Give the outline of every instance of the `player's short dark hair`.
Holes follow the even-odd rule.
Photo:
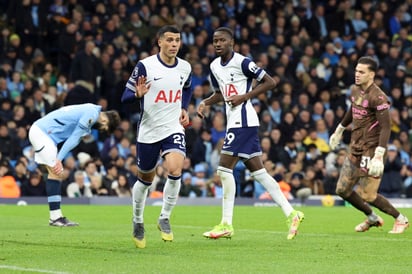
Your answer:
[[[111,110],[109,111],[105,111],[105,115],[106,114],[109,121],[108,124],[108,131],[109,133],[113,133],[118,126],[119,126],[120,122],[121,121],[120,116],[117,111]]]
[[[162,37],[166,32],[168,32],[180,34],[180,31],[176,26],[172,25],[166,25],[162,27],[158,30],[157,35],[158,38]]]
[[[216,29],[215,32],[215,33],[219,31],[221,32],[225,32],[226,33],[233,39],[234,35],[232,30],[230,28],[226,27],[220,27]]]
[[[364,56],[359,58],[357,63],[360,64],[364,64],[368,66],[369,70],[370,70],[376,73],[378,69],[378,64],[376,60],[372,57],[368,56]]]

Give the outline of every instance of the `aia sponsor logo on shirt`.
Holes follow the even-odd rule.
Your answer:
[[[227,84],[229,85],[225,85],[224,91],[224,95],[225,97],[229,97],[233,95],[237,95],[238,93],[238,92],[235,85],[231,84]]]
[[[181,90],[174,91],[172,90],[167,91],[163,90],[160,90],[157,95],[154,101],[156,103],[162,102],[165,103],[173,103],[180,102],[182,98],[182,94]]]

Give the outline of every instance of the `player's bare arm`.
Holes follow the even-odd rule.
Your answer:
[[[146,83],[147,79],[146,76],[139,76],[135,84],[136,92],[136,97],[139,98],[143,97],[149,90],[151,85],[151,83]]]
[[[206,106],[209,106],[220,102],[224,100],[223,95],[219,92],[221,91],[215,91],[211,96],[205,99],[200,102],[197,108],[197,113],[199,117],[204,118],[204,116],[203,112]]]
[[[240,95],[236,95],[230,96],[227,100],[228,104],[232,106],[233,107],[235,107],[257,96],[262,93],[267,92],[267,91],[276,87],[276,83],[274,79],[267,74],[265,74],[261,81],[249,92],[245,94]]]

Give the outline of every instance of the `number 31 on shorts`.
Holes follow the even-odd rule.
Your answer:
[[[362,168],[366,169],[370,166],[369,165],[371,159],[370,158],[372,157],[368,156],[362,156],[360,164],[360,168]]]

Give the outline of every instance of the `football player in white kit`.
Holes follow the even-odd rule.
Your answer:
[[[158,222],[158,228],[161,232],[161,236],[164,241],[173,241],[173,235],[169,221],[172,210],[177,201],[181,182],[181,174],[186,151],[184,128],[189,122],[189,117],[186,111],[191,98],[191,64],[177,56],[181,43],[181,33],[175,26],[164,26],[158,32],[158,45],[160,49],[159,53],[148,57],[138,62],[127,83],[122,96],[122,102],[134,102],[138,100],[141,106],[141,115],[137,132],[137,163],[139,168],[138,179],[133,188],[133,239],[137,248],[145,248],[146,244],[143,215],[148,190],[155,176],[155,170],[160,154],[165,162],[168,173],[168,177],[163,190],[163,204]]]
[[[276,203],[280,206],[288,221],[289,231],[287,239],[292,239],[296,236],[298,228],[304,217],[302,212],[294,210],[283,194],[274,178],[270,176],[264,167],[261,158],[262,154],[258,134],[259,121],[257,114],[251,103],[251,99],[259,94],[275,87],[276,83],[263,69],[259,67],[251,60],[233,51],[234,42],[233,33],[229,28],[221,27],[214,32],[213,39],[213,45],[218,56],[210,65],[212,85],[215,91],[210,97],[205,99],[199,104],[197,111],[202,118],[205,106],[212,105],[224,100],[227,119],[227,130],[219,164],[217,172],[221,179],[223,187],[222,218],[221,223],[202,235],[208,238],[230,238],[234,233],[232,222],[235,196],[235,181],[232,170],[239,159],[243,161],[255,180],[263,185]],[[259,84],[252,88],[253,79],[257,80]]]
[[[63,160],[71,150],[79,144],[81,138],[91,133],[91,129],[94,128],[111,133],[117,128],[120,123],[120,117],[117,111],[101,111],[101,106],[93,104],[87,103],[86,104],[72,105],[66,106],[51,112],[34,122],[30,128],[28,136],[35,152],[34,157],[35,162],[47,168],[48,176],[46,183],[47,200],[48,200],[50,215],[49,225],[61,227],[77,226],[79,224],[68,220],[63,215],[61,209],[61,182],[64,169],[62,163]],[[63,143],[59,151],[57,145]]]

